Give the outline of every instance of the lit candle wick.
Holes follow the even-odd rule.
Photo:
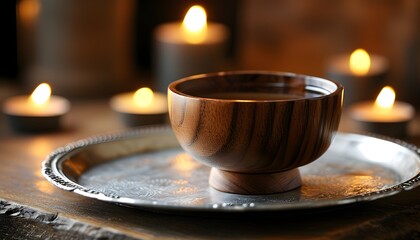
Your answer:
[[[395,92],[391,87],[387,86],[383,88],[376,99],[375,104],[374,102],[375,107],[380,108],[378,109],[388,110],[392,108],[394,104],[395,100]]]
[[[37,105],[42,105],[46,103],[49,99],[51,95],[51,89],[49,85],[45,83],[42,83],[34,90],[30,97],[30,101],[31,101]]]
[[[134,93],[133,97],[136,104],[137,105],[141,107],[147,107],[151,105],[152,105],[154,94],[152,90],[150,88],[144,87],[145,88],[141,88]]]
[[[182,26],[185,37],[186,40],[191,43],[199,43],[205,40],[207,29],[207,16],[204,8],[198,5],[196,5],[191,7],[185,16],[184,20],[183,21]]]
[[[350,55],[349,65],[351,72],[357,75],[364,75],[368,73],[370,68],[371,62],[370,56],[369,55],[365,50],[361,49],[357,49]]]

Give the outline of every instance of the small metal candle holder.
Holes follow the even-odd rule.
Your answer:
[[[406,138],[408,134],[408,128],[409,124],[414,117],[415,112],[414,108],[410,105],[406,103],[401,102],[397,102],[394,104],[398,109],[398,113],[402,116],[391,119],[382,119],[373,112],[372,107],[374,102],[367,102],[362,102],[352,105],[349,109],[350,116],[357,125],[358,129],[364,132],[368,132],[396,138]]]
[[[51,96],[47,106],[42,110],[38,111],[24,105],[28,103],[28,96],[16,96],[6,100],[3,109],[3,113],[5,114],[9,124],[14,131],[19,132],[35,133],[55,131],[61,129],[61,118],[66,114],[67,114],[70,108],[70,102],[65,98],[57,96]]]
[[[128,127],[133,127],[147,125],[159,124],[163,124],[168,123],[169,120],[167,106],[167,99],[165,95],[157,92],[153,93],[153,100],[146,106],[141,106],[137,104],[134,98],[135,92],[124,93],[118,94],[111,98],[110,105],[112,110],[117,113],[118,117],[123,124]]]

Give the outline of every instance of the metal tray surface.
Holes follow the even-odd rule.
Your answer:
[[[222,212],[275,211],[319,208],[373,200],[392,195],[404,190],[409,190],[420,184],[420,150],[416,147],[397,140],[347,133],[337,133],[332,144],[326,153],[316,161],[300,168],[303,181],[302,187],[285,193],[265,195],[239,195],[220,192],[208,186],[208,177],[210,168],[197,162],[180,148],[169,126],[149,126],[112,134],[97,136],[71,143],[56,150],[45,159],[42,165],[42,173],[52,183],[60,188],[91,198],[118,204],[154,210],[201,211]]]

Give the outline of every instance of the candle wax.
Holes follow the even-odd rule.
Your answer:
[[[349,106],[354,103],[362,101],[367,101],[371,99],[372,94],[379,92],[385,83],[389,69],[387,60],[385,57],[376,55],[370,55],[371,61],[369,70],[366,74],[358,75],[352,72],[350,68],[350,54],[342,54],[340,55],[336,55],[330,58],[327,63],[327,73],[328,78],[335,80],[341,83],[345,87],[344,102],[345,107]]]
[[[204,38],[200,41],[196,43],[191,43],[186,35],[181,23],[168,23],[160,25],[156,30],[155,35],[157,41],[162,42],[176,44],[183,44],[192,45],[199,44],[197,45],[204,44],[211,44],[223,42],[227,39],[228,31],[224,25],[216,23],[207,23],[206,33]]]
[[[383,57],[378,55],[370,55],[371,60],[371,64],[369,70],[366,74],[362,75],[358,75],[352,72],[350,68],[349,59],[350,59],[350,55],[346,55],[342,54],[344,55],[339,55],[332,57],[329,61],[328,68],[329,71],[348,75],[361,76],[367,76],[380,74],[384,72],[388,71],[388,64],[387,59]]]
[[[207,27],[205,37],[196,43],[191,43],[187,40],[183,31],[181,23],[165,23],[157,27],[154,34],[155,40],[155,63],[157,83],[157,91],[166,92],[168,86],[171,82],[181,78],[197,74],[219,71],[224,60],[227,41],[229,33],[227,27],[221,24],[213,23],[207,23]]]
[[[351,107],[350,112],[351,116],[356,120],[368,122],[402,122],[407,121],[413,118],[414,114],[414,108],[410,105],[406,103],[396,101],[391,108],[385,108],[377,106],[372,102],[364,102],[355,104]]]
[[[159,114],[163,113],[168,112],[167,99],[165,95],[155,92],[151,104],[144,106],[137,104],[134,100],[133,95],[134,97],[134,92],[125,93],[119,94],[113,97],[110,102],[111,108],[118,112],[124,113],[139,114]]]
[[[33,116],[40,117],[55,116],[62,115],[69,111],[70,105],[69,101],[67,99],[57,96],[50,96],[50,99],[46,102],[42,104],[38,105],[35,102],[31,101],[29,96],[23,95],[25,96],[17,96],[10,98],[5,102],[3,111],[8,115],[23,116]]]

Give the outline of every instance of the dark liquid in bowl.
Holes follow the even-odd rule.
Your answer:
[[[199,97],[209,98],[216,99],[237,100],[283,100],[302,99],[306,97],[304,96],[294,95],[290,94],[276,93],[252,92],[210,92],[208,93],[203,93],[199,94]]]

